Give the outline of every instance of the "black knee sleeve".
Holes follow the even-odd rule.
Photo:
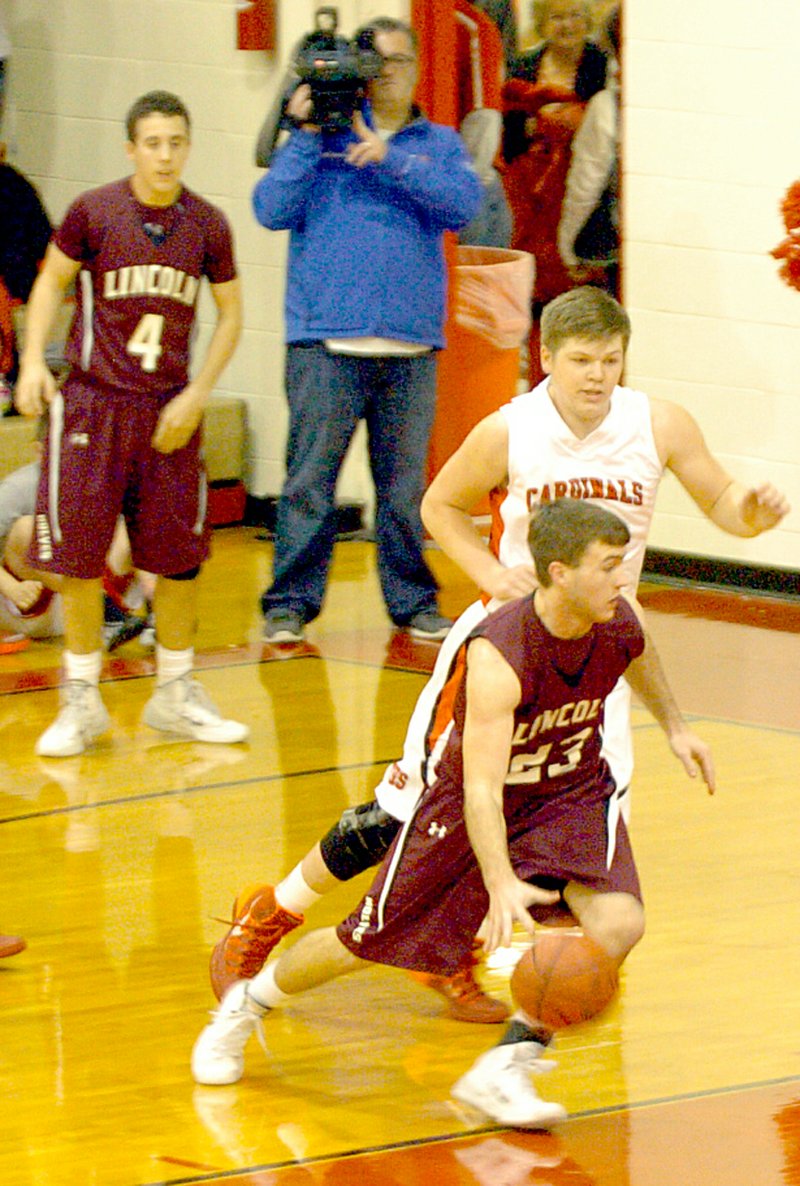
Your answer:
[[[199,574],[200,570],[200,566],[195,567],[179,574],[164,574],[164,579],[175,581],[190,581],[195,579]]]
[[[334,877],[342,881],[349,880],[380,862],[383,858],[401,827],[401,823],[381,808],[376,800],[346,810],[320,843],[321,853],[326,866]]]

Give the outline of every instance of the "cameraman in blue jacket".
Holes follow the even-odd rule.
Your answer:
[[[334,493],[338,473],[359,419],[367,421],[370,465],[375,487],[378,566],[384,600],[392,620],[419,638],[442,639],[451,624],[437,610],[437,584],[425,561],[419,509],[436,394],[436,351],[443,346],[446,290],[443,232],[463,227],[479,209],[481,185],[455,130],[429,122],[412,101],[418,74],[417,38],[407,23],[378,17],[365,30],[383,61],[379,75],[367,84],[367,99],[347,130],[330,132],[315,124],[310,86],[298,85],[286,108],[295,128],[256,187],[252,198],[257,219],[265,228],[291,231],[285,311],[287,336],[285,384],[290,413],[285,482],[277,511],[273,583],[262,595],[266,641],[300,641],[305,627],[321,610],[335,535]]]

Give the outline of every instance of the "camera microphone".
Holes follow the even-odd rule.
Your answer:
[[[142,229],[152,244],[158,248],[164,245],[173,233],[177,230],[185,209],[180,201],[170,208],[171,224],[167,227],[159,223],[147,221],[142,224]]]
[[[161,246],[166,242],[167,236],[165,228],[159,224],[147,222],[143,224],[143,230],[153,245],[157,247]]]

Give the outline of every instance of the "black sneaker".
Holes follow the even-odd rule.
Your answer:
[[[304,637],[304,624],[300,616],[293,611],[276,609],[269,611],[265,616],[265,624],[263,636],[265,641],[272,643],[301,642]]]
[[[118,619],[105,622],[102,629],[103,640],[106,651],[110,653],[129,641],[141,635],[148,625],[147,619],[137,615],[125,615]]]
[[[453,624],[452,620],[442,616],[435,608],[418,612],[412,617],[406,627],[409,634],[415,638],[439,641],[445,638]]]

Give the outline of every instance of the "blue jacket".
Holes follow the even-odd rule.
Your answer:
[[[389,139],[387,155],[380,164],[357,168],[347,163],[341,154],[356,135],[349,130],[340,134],[293,132],[255,188],[252,200],[257,220],[267,229],[291,231],[285,308],[287,342],[343,337],[378,336],[438,347],[444,344],[446,273],[443,250],[443,231],[461,228],[478,212],[482,187],[456,132],[419,116]]]

